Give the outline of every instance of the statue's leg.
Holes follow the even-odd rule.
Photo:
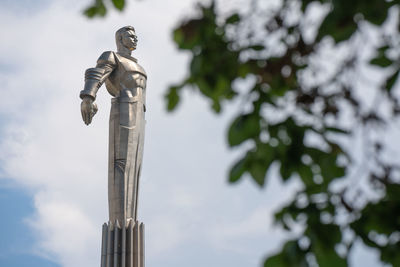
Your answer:
[[[124,172],[126,163],[126,159],[119,158],[120,150],[120,106],[118,101],[115,97],[113,100],[112,98],[112,103],[110,115],[109,132],[109,164],[108,187],[109,216],[110,222],[115,222],[116,219],[121,220],[121,215],[123,218],[123,211],[124,207],[123,202],[123,192],[120,191],[123,189]]]
[[[144,145],[145,127],[144,110],[138,108],[137,114],[137,118],[140,118],[137,123],[138,133],[139,131],[138,142],[138,149],[137,147],[138,154],[136,158],[136,165],[137,167],[135,171],[136,195],[135,204],[132,208],[132,213],[134,216],[134,218],[137,218],[138,202],[139,195],[138,192],[139,192],[140,178],[142,167],[143,153]]]
[[[140,102],[137,102],[137,98],[133,97],[129,98],[120,98],[113,101],[110,118],[110,141],[109,186],[109,208],[110,220],[114,222],[117,218],[120,222],[127,219],[132,218],[136,221],[138,192],[140,168],[142,160],[143,148],[144,124],[144,114],[142,108],[136,108],[144,105]]]
[[[133,97],[121,98],[120,103],[120,128],[121,134],[120,143],[121,157],[126,157],[126,164],[124,176],[125,183],[124,196],[124,205],[125,219],[132,218],[134,217],[131,212],[131,208],[134,204],[133,198],[134,200],[136,197],[136,181],[135,183],[136,176],[135,174],[137,166],[138,147],[139,133],[137,127],[137,118],[136,114],[137,108],[137,98]]]
[[[126,214],[127,218],[133,218],[135,222],[137,218],[138,195],[139,187],[139,179],[142,162],[143,154],[144,126],[144,113],[142,108],[143,104],[138,97],[134,97],[135,101],[128,104],[130,107],[129,111],[135,113],[130,115],[131,117],[135,118],[135,124],[134,129],[130,130],[131,131],[129,135],[128,156],[127,154],[128,159],[126,169],[127,184],[126,203]]]

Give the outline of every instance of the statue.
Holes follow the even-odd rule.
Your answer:
[[[85,73],[85,88],[80,92],[82,117],[85,124],[89,125],[97,111],[97,106],[95,102],[97,92],[104,82],[108,91],[113,97],[110,115],[109,132],[109,159],[108,184],[109,222],[103,225],[103,234],[101,267],[144,267],[144,225],[137,222],[138,195],[139,183],[143,154],[145,118],[146,107],[145,102],[145,93],[147,76],[144,70],[130,54],[136,49],[138,39],[135,30],[132,26],[126,26],[116,32],[116,38],[117,52],[108,51],[103,53],[98,59],[96,67],[87,69]]]

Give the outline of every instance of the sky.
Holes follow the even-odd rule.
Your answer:
[[[94,65],[102,51],[115,50],[114,32],[122,26],[133,25],[139,37],[138,49],[133,53],[148,73],[145,153],[142,173],[138,217],[146,226],[146,266],[235,267],[260,266],[266,255],[276,251],[288,235],[272,224],[273,212],[281,205],[289,201],[292,194],[299,185],[296,181],[283,185],[277,177],[276,168],[268,173],[268,186],[260,190],[248,177],[235,185],[227,184],[227,171],[241,151],[230,151],[225,141],[225,127],[235,114],[235,103],[228,107],[224,115],[216,116],[210,112],[209,103],[194,93],[185,92],[182,103],[176,112],[167,114],[163,97],[169,85],[182,79],[186,73],[188,54],[178,52],[171,39],[171,31],[178,22],[194,12],[193,1],[161,0],[131,1],[123,13],[112,12],[104,19],[87,20],[81,12],[90,2],[77,0],[41,1],[18,1],[0,0],[0,34],[2,38],[0,45],[0,211],[0,266],[15,267],[53,267],[100,266],[101,225],[108,219],[107,188],[108,120],[111,98],[102,86],[96,99],[100,110],[89,127],[81,121],[79,92],[83,87],[84,70]],[[353,266],[377,266],[377,255],[359,245],[352,257]]]

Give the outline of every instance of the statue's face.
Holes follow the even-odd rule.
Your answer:
[[[121,37],[122,37],[121,41],[123,45],[127,48],[131,50],[135,50],[137,46],[137,39],[138,41],[136,34],[133,30],[130,30],[123,32]]]

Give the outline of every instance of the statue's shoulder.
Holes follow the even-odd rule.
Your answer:
[[[111,51],[106,51],[101,54],[101,55],[98,59],[97,63],[100,64],[108,64],[115,65],[117,64],[116,59],[116,57],[115,52]]]

